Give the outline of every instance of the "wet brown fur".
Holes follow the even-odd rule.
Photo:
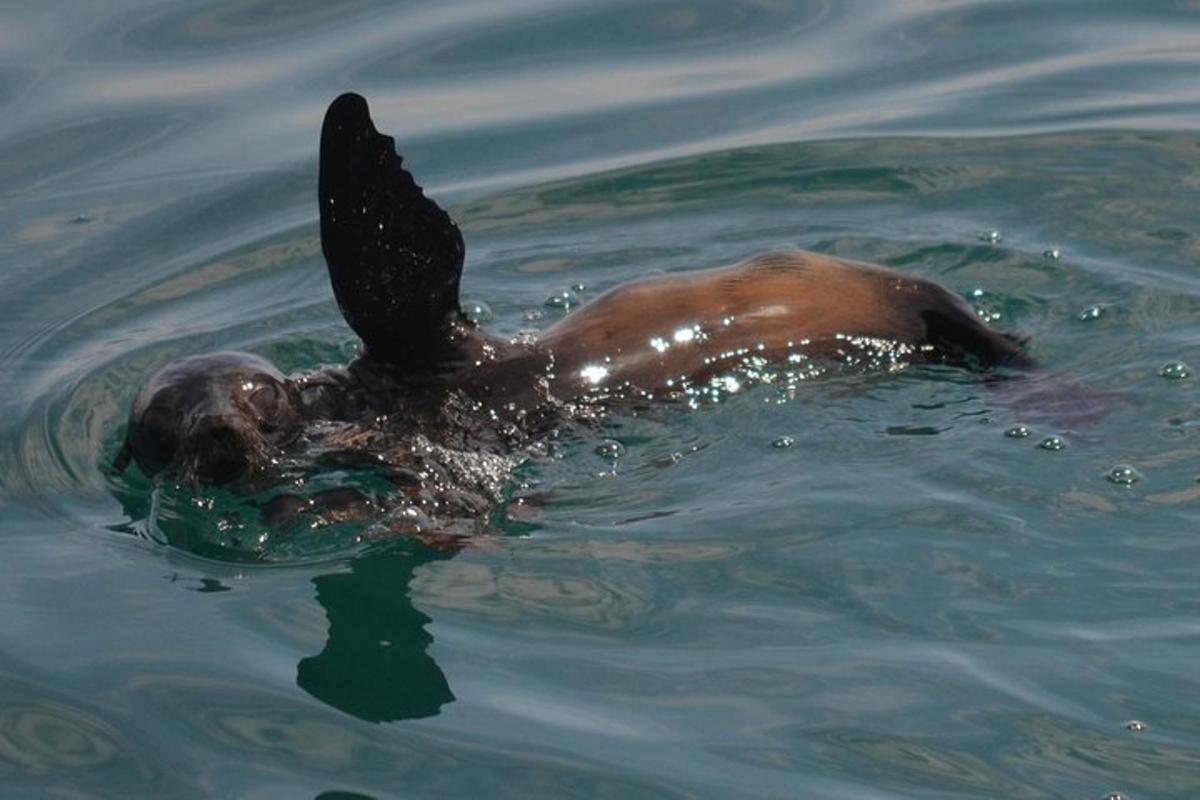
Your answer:
[[[767,359],[777,361],[796,351],[815,357],[835,357],[846,344],[843,337],[869,337],[925,348],[914,360],[954,360],[976,346],[979,364],[1027,365],[1019,339],[990,330],[962,299],[934,282],[876,266],[799,251],[765,253],[733,266],[652,278],[616,287],[544,331],[537,339],[535,347],[553,357],[558,386],[572,393],[586,386],[578,371],[591,364],[603,364],[608,370],[607,381],[630,384],[647,391],[664,389],[668,380],[702,381],[729,364],[727,355],[746,348]],[[684,328],[699,329],[700,335],[688,342],[675,343],[673,333]],[[666,348],[651,346],[656,337],[666,342]]]

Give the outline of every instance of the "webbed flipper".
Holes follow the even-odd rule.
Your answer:
[[[926,327],[926,340],[935,347],[940,358],[950,363],[970,367],[1032,369],[1037,365],[1026,351],[1029,340],[1014,334],[991,329],[964,304],[957,303],[923,311],[919,314]]]
[[[459,314],[459,284],[465,251],[461,233],[451,217],[426,195],[404,168],[391,137],[377,133],[365,99],[349,92],[334,100],[326,114],[321,137],[319,191],[322,246],[337,303],[347,322],[364,343],[368,354],[374,359],[414,369],[431,366],[446,343],[447,323]]]

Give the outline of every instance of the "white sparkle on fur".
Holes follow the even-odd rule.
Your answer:
[[[598,385],[608,377],[609,371],[607,367],[600,365],[587,365],[580,370],[579,374],[582,379],[594,386]]]
[[[649,344],[657,351],[660,353],[665,352],[670,346],[666,340],[660,337],[652,337]]]

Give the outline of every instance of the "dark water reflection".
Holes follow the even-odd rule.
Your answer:
[[[400,557],[392,553],[362,557],[350,562],[349,571],[314,577],[318,602],[325,611],[329,625],[328,639],[322,652],[299,662],[296,683],[311,695],[337,709],[369,722],[384,722],[433,716],[455,698],[442,671],[427,652],[432,639],[426,628],[431,619],[416,609],[411,601],[409,586],[416,568],[448,555],[425,547],[419,554]]]

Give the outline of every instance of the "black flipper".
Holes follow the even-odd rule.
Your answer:
[[[1027,339],[1008,333],[990,329],[973,313],[966,308],[948,307],[941,310],[924,310],[920,315],[926,326],[926,338],[930,344],[934,345],[941,357],[954,364],[987,368],[1001,366],[1022,369],[1033,369],[1037,364],[1026,353]]]
[[[446,341],[447,323],[460,314],[459,285],[465,250],[460,230],[447,213],[426,196],[403,166],[392,138],[376,132],[365,99],[349,92],[335,99],[326,113],[321,138],[319,189],[322,246],[337,303],[348,324],[363,341],[371,358],[409,368],[427,367],[436,361]]]

